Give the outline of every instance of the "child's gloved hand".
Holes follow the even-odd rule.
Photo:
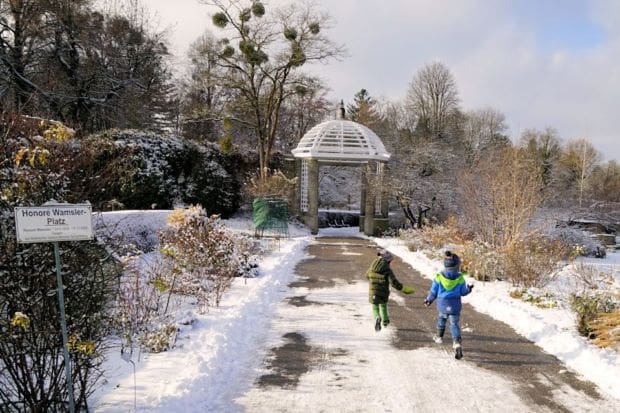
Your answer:
[[[411,294],[415,292],[415,289],[411,288],[413,287],[404,286],[401,290],[402,293],[407,294]]]
[[[430,306],[431,302],[427,299],[424,300],[424,304],[426,307]]]
[[[474,286],[473,284],[469,284],[468,286],[469,290],[470,293],[472,290],[473,290]]]

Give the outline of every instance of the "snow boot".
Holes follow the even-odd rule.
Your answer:
[[[446,330],[442,330],[438,329],[435,335],[433,335],[433,341],[438,344],[442,344],[443,343],[443,339],[444,331]]]
[[[379,317],[376,318],[375,327],[375,331],[377,331],[377,332],[381,330],[381,318]]]
[[[455,352],[455,358],[457,359],[461,359],[463,356],[461,342],[461,337],[454,339],[453,344],[453,348]]]
[[[389,325],[390,321],[388,320],[384,320],[383,323],[383,327],[385,328]]]

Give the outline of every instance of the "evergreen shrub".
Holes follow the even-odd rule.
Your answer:
[[[91,136],[83,141],[83,150],[90,161],[84,164],[82,188],[85,188],[85,196],[95,204],[104,207],[113,199],[127,209],[170,209],[176,205],[200,204],[211,214],[220,214],[224,217],[228,217],[238,210],[241,201],[239,177],[236,173],[236,165],[219,151],[216,145],[201,146],[172,136],[163,136],[148,132],[111,130],[100,134]]]

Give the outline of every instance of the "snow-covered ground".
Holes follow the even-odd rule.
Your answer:
[[[620,350],[600,349],[578,334],[575,324],[575,318],[566,301],[567,296],[575,285],[570,279],[570,268],[566,268],[549,287],[557,297],[565,299],[557,302],[557,308],[540,308],[524,301],[511,298],[509,294],[511,287],[507,282],[475,282],[475,293],[468,297],[467,302],[471,304],[479,311],[510,325],[519,333],[562,361],[589,380],[595,383],[608,394],[620,399]],[[441,269],[441,263],[430,260],[422,252],[411,252],[397,239],[379,239],[374,241],[381,246],[388,249],[423,274],[431,276]],[[597,259],[584,259],[578,261],[599,267],[604,260],[604,270],[612,273],[615,280],[615,286],[609,286],[620,292],[620,253],[614,252],[608,254],[605,260]]]
[[[109,352],[105,365],[105,379],[89,402],[96,412],[165,412],[252,411],[253,402],[267,405],[274,396],[282,407],[293,403],[298,411],[320,406],[327,411],[355,411],[363,400],[368,411],[412,411],[406,409],[432,406],[433,400],[412,400],[406,391],[412,386],[426,386],[430,397],[438,391],[449,398],[450,391],[441,391],[445,372],[453,370],[455,360],[446,358],[431,370],[420,372],[424,376],[420,383],[410,383],[405,379],[408,366],[422,365],[440,349],[422,349],[402,355],[390,350],[389,330],[378,336],[361,321],[351,322],[347,312],[367,313],[366,287],[363,283],[337,286],[329,291],[313,290],[307,298],[325,302],[336,299],[340,305],[331,318],[321,306],[284,307],[279,304],[289,291],[288,284],[295,278],[294,266],[307,256],[304,251],[314,238],[304,229],[290,227],[291,238],[272,242],[271,251],[260,263],[260,277],[248,279],[237,278],[219,306],[202,315],[186,307],[178,318],[194,319],[179,332],[176,348],[157,354],[134,353],[131,360],[116,351]],[[387,367],[402,398],[385,401],[381,389],[373,389],[371,378],[355,371],[357,389],[348,389],[318,402],[308,389],[325,378],[321,369],[304,374],[296,392],[262,395],[250,389],[259,373],[264,349],[282,338],[279,334],[268,335],[269,330],[288,331],[273,320],[308,324],[322,318],[329,323],[342,323],[343,334],[328,339],[335,348],[347,348],[351,358],[368,360],[372,371],[387,371],[371,368],[377,363]],[[543,309],[509,297],[510,286],[504,282],[478,283],[475,292],[465,300],[481,311],[510,324],[518,332],[561,360],[585,378],[597,384],[604,393],[620,402],[620,357],[618,352],[596,348],[576,332],[573,316],[564,304],[552,309]],[[452,400],[454,406],[466,406],[473,410],[492,411],[499,401],[509,410],[522,411],[526,410],[505,379],[461,362],[458,375],[459,385],[476,387],[478,394],[489,395],[475,400]],[[431,260],[421,253],[408,251],[399,239],[373,239],[376,243],[388,249],[429,278],[441,264]],[[132,226],[155,227],[163,225],[164,212],[150,211],[146,214],[132,213]],[[360,236],[356,228],[329,228],[318,235],[337,235]],[[610,253],[605,261],[615,273],[618,288],[620,268],[619,253]],[[251,224],[242,220],[229,220],[226,224],[237,231],[251,232]],[[105,216],[107,222],[115,221],[118,227],[130,222],[121,218],[128,213]],[[576,411],[587,411],[587,399],[582,406],[573,406]],[[320,335],[325,333],[316,329],[313,334]],[[563,285],[559,276],[557,285]]]

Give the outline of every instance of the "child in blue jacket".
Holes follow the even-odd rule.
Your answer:
[[[433,338],[436,343],[442,343],[446,325],[449,319],[450,324],[450,329],[453,341],[453,348],[457,359],[462,358],[461,335],[460,325],[461,297],[470,293],[473,289],[473,285],[466,285],[464,277],[465,272],[460,272],[460,258],[455,254],[450,251],[446,251],[444,257],[444,269],[438,273],[433,281],[428,295],[424,302],[427,307],[436,299],[438,312],[437,326],[437,330]]]

